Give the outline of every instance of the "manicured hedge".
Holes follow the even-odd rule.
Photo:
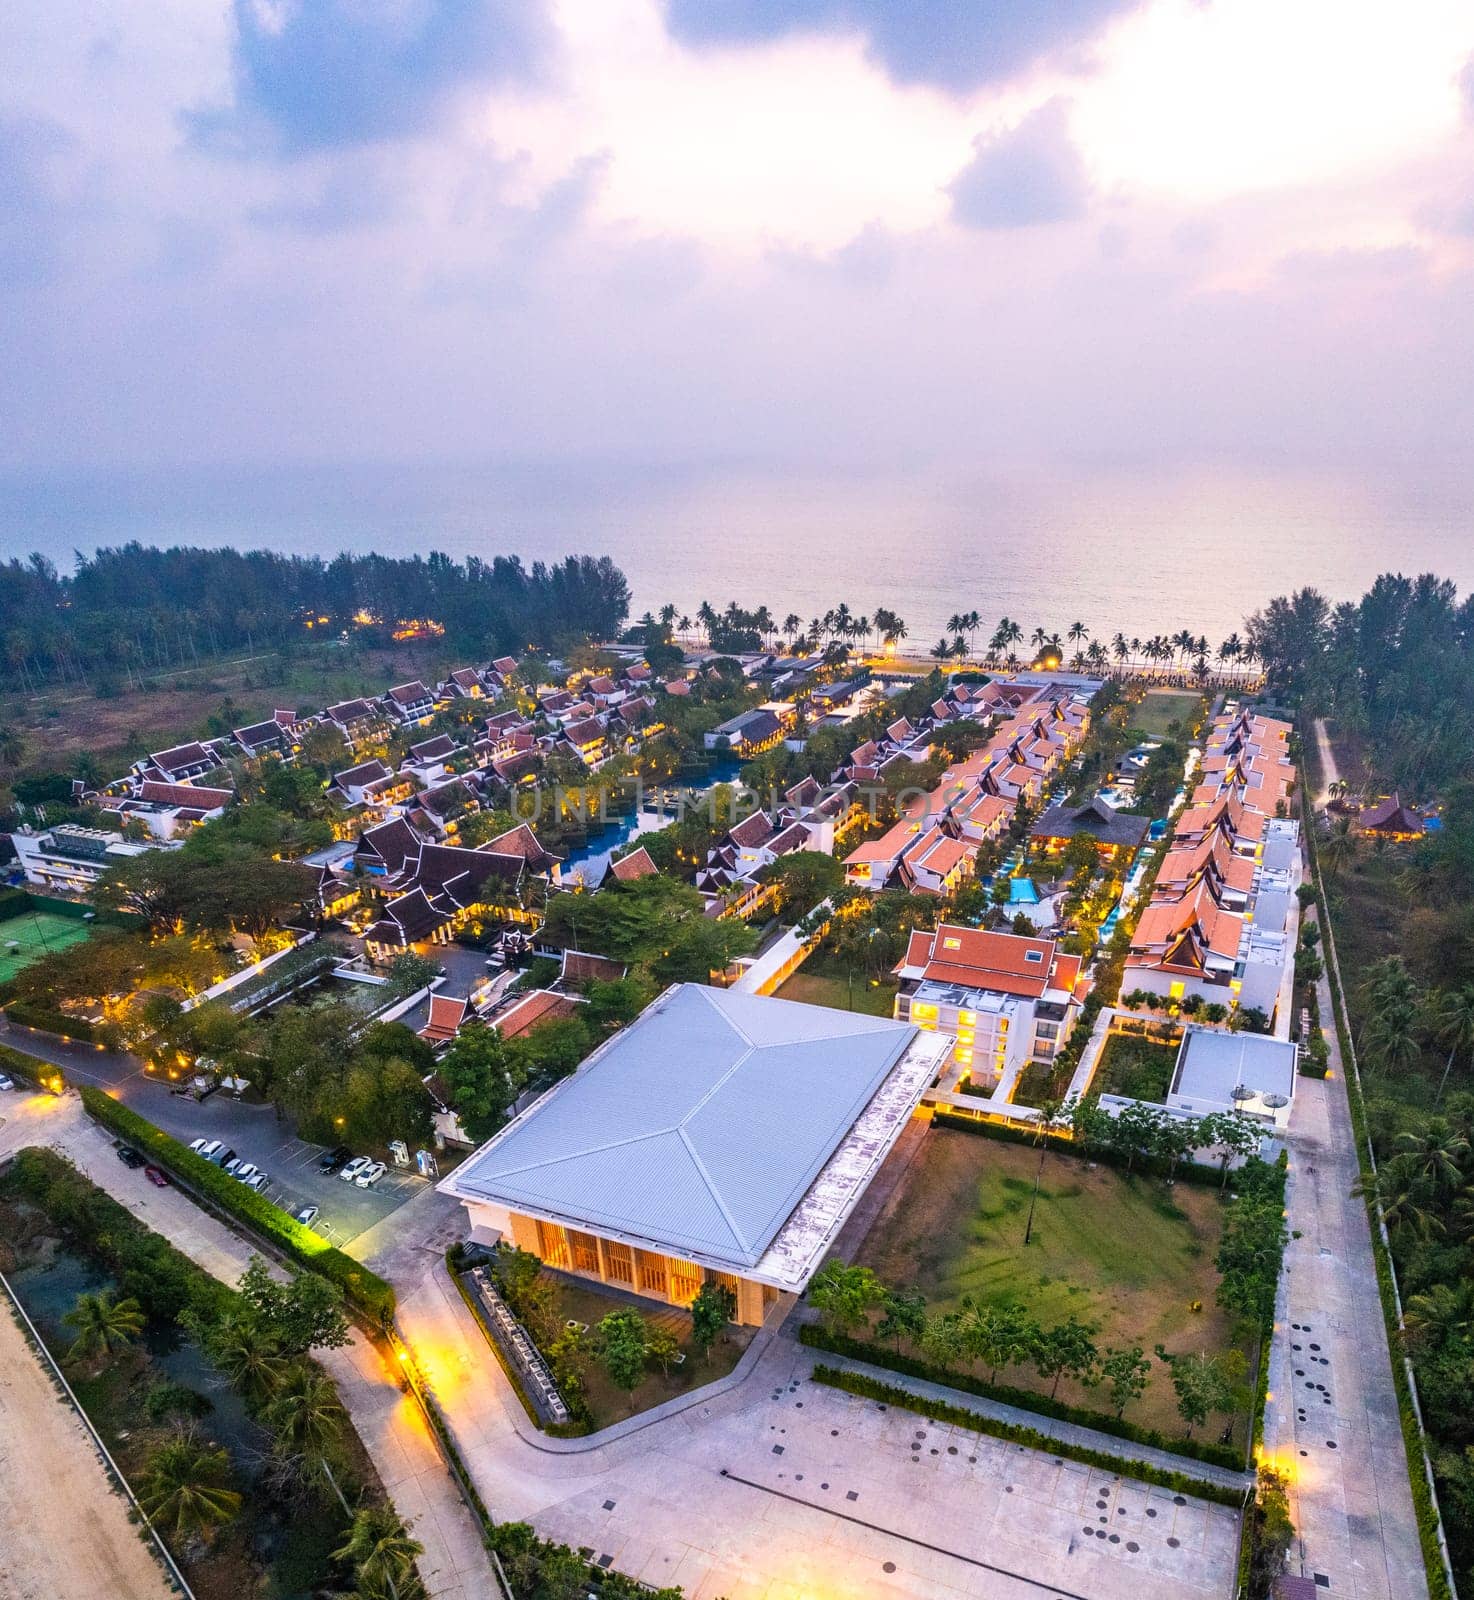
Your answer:
[[[395,1293],[388,1283],[313,1232],[124,1105],[97,1088],[85,1085],[80,1092],[86,1112],[207,1199],[306,1268],[339,1285],[350,1305],[373,1326],[387,1329],[395,1312]]]
[[[1243,1452],[1213,1442],[1177,1438],[1086,1408],[1073,1406],[1048,1396],[1002,1384],[992,1384],[973,1375],[954,1372],[870,1342],[829,1331],[816,1323],[801,1324],[798,1338],[805,1345],[917,1378],[1176,1454],[1188,1456],[1237,1471],[1244,1467]]]
[[[54,1080],[65,1082],[62,1069],[50,1063],[31,1056],[7,1046],[0,1045],[0,1072],[23,1080],[40,1088],[51,1088]]]
[[[11,1023],[85,1042],[94,1042],[95,1033],[93,1025],[85,1019],[68,1015],[37,1002],[15,1000],[5,1005],[5,1015]]]
[[[5,920],[23,914],[30,909],[31,904],[30,897],[25,890],[17,887],[8,887],[0,890],[0,920]]]
[[[855,1395],[909,1410],[946,1424],[964,1428],[1170,1490],[1236,1508],[1243,1507],[1247,1491],[1225,1487],[1187,1474],[1164,1469],[1149,1463],[1073,1444],[1029,1427],[1002,1421],[951,1403],[917,1395],[911,1391],[867,1375],[817,1364],[812,1371],[813,1380]]]

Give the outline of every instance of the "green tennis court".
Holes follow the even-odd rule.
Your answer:
[[[86,939],[90,933],[90,925],[81,919],[41,911],[28,912],[0,921],[0,982],[8,981],[19,970],[45,955]]]

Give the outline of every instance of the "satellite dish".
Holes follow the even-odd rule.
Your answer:
[[[1254,1098],[1256,1091],[1241,1083],[1236,1085],[1231,1092],[1231,1098],[1235,1101],[1245,1101]]]
[[[1264,1097],[1264,1104],[1273,1109],[1279,1109],[1290,1104],[1290,1097],[1278,1092],[1269,1094]]]

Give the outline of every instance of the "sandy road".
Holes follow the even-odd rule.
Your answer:
[[[0,1600],[55,1600],[59,1597],[106,1596],[111,1600],[165,1600],[171,1593],[156,1561],[129,1520],[127,1501],[115,1489],[80,1420],[52,1385],[36,1354],[29,1348],[6,1303],[0,1305]]]

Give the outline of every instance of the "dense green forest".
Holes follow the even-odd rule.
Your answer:
[[[1459,599],[1454,584],[1433,576],[1383,575],[1357,603],[1332,606],[1313,588],[1276,600],[1247,623],[1274,689],[1296,704],[1310,791],[1321,790],[1327,781],[1311,722],[1324,716],[1342,783],[1311,820],[1377,1170],[1364,1169],[1363,1190],[1385,1220],[1405,1311],[1397,1341],[1413,1362],[1446,1534],[1458,1582],[1474,1578],[1474,1418],[1467,1401],[1474,1380],[1474,1000],[1474,598]],[[1421,839],[1394,843],[1370,840],[1353,825],[1359,790],[1368,798],[1397,788],[1431,808],[1440,825]]]
[[[1417,578],[1384,573],[1358,602],[1333,605],[1312,587],[1275,600],[1247,621],[1246,632],[1272,687],[1295,701],[1306,715],[1333,717],[1341,734],[1376,746],[1376,775],[1413,796],[1429,795],[1474,771],[1474,593],[1460,601],[1455,584],[1429,573]]]
[[[441,553],[405,558],[342,553],[330,560],[257,550],[146,547],[134,543],[82,557],[68,576],[39,554],[0,566],[0,642],[7,668],[27,689],[61,681],[125,683],[140,674],[243,648],[254,651],[352,629],[368,642],[388,642],[403,624],[430,623],[470,657],[562,648],[587,639],[614,637],[629,612],[629,583],[608,557],[571,556],[553,565],[507,557],[454,559]]]

